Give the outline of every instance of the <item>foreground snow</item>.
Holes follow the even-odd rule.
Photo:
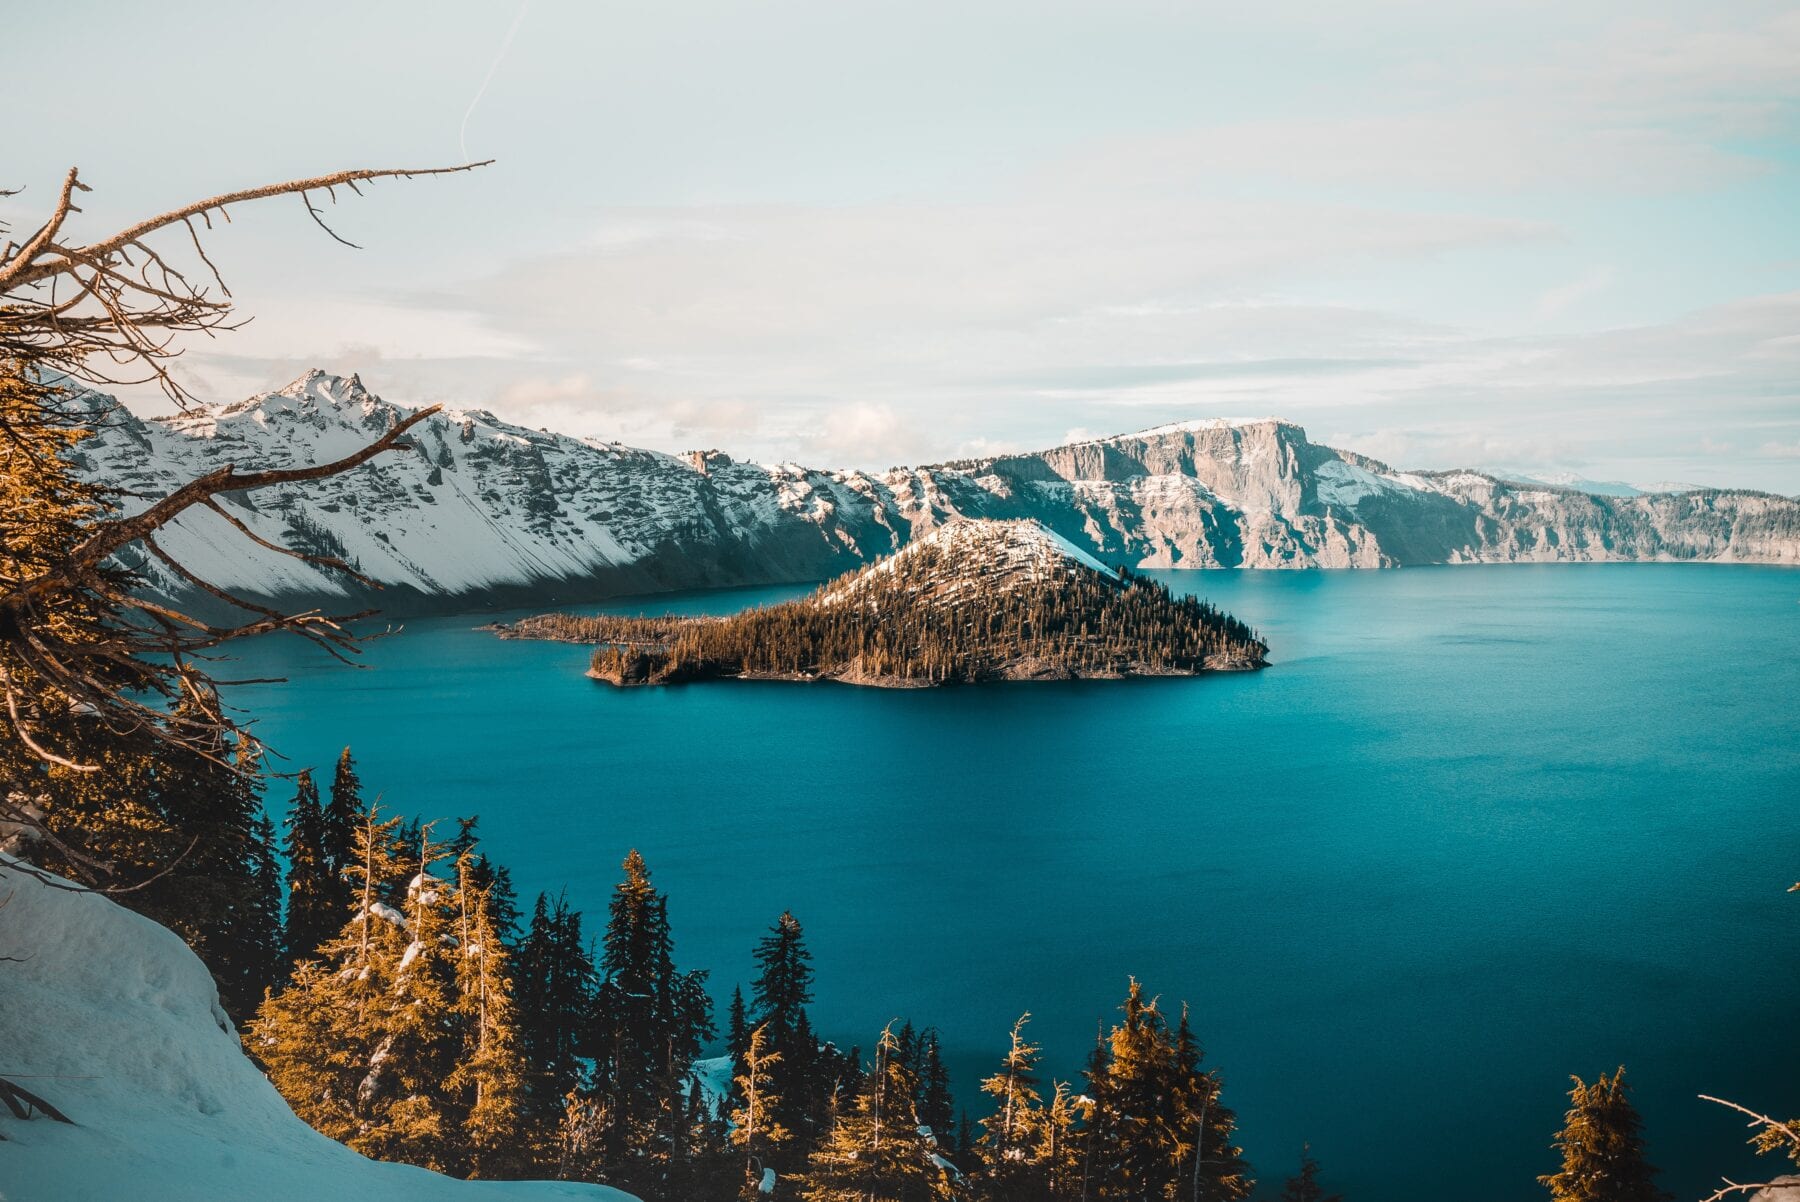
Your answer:
[[[552,1199],[631,1202],[630,1196],[604,1187],[551,1182],[463,1183],[415,1167],[370,1161],[302,1124],[241,1051],[204,966],[174,933],[99,896],[53,889],[12,868],[0,856],[0,958],[0,1002],[0,1071],[63,1110],[75,1126],[38,1118],[19,1123],[0,1108],[0,1200],[8,1202],[115,1202],[120,1199],[179,1199],[183,1202],[311,1202],[318,1199],[365,1202],[548,1202]]]

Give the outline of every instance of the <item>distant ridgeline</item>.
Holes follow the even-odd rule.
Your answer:
[[[1174,596],[1161,584],[1112,570],[1034,521],[955,521],[856,572],[838,577],[807,597],[730,616],[660,617],[544,615],[493,628],[503,636],[597,643],[588,674],[619,686],[724,678],[823,680],[899,688],[987,681],[1181,675],[1265,667],[1267,647],[1246,625],[1201,600]]]

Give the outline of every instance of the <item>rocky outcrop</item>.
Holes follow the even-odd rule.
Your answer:
[[[411,451],[385,456],[337,479],[230,499],[233,515],[266,538],[340,555],[386,586],[375,602],[388,611],[553,603],[667,589],[823,579],[892,551],[954,518],[1033,519],[1110,565],[1194,568],[1333,568],[1481,562],[1676,560],[1800,563],[1800,502],[1768,493],[1714,490],[1607,496],[1471,471],[1401,472],[1364,456],[1312,443],[1299,426],[1278,420],[1189,422],[1032,452],[872,473],[741,462],[714,450],[683,457],[516,427],[481,409],[440,413],[418,428]],[[280,391],[182,418],[146,421],[92,396],[99,433],[80,447],[78,462],[88,476],[145,499],[215,466],[311,462],[347,453],[409,412],[374,395],[358,380],[311,372]],[[185,563],[213,581],[259,597],[342,603],[346,585],[302,563],[251,547],[215,515],[199,514],[162,540]],[[179,592],[178,584],[144,564],[152,586]]]

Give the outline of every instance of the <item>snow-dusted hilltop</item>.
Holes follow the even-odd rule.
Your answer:
[[[900,550],[823,589],[817,601],[822,606],[852,605],[923,557],[932,556],[940,567],[919,577],[937,600],[949,600],[964,592],[987,589],[1002,591],[1085,573],[1097,573],[1106,580],[1115,580],[1115,572],[1086,551],[1033,520],[977,520],[954,518],[919,535]]]
[[[727,616],[643,616],[546,614],[491,628],[504,637],[594,643],[589,676],[614,685],[652,685],[723,679],[823,682],[905,688],[1025,680],[1114,679],[1252,670],[1266,666],[1267,645],[1242,623],[1197,598],[1174,595],[1159,583],[1114,570],[1036,521],[955,518],[925,533],[897,551],[827,582],[808,596]]]
[[[1469,471],[1400,473],[1364,456],[1311,443],[1299,426],[1277,420],[1188,422],[1040,451],[874,474],[737,462],[715,451],[682,457],[530,430],[472,409],[438,414],[416,431],[413,451],[388,455],[337,479],[233,501],[234,514],[264,537],[341,555],[389,587],[380,604],[389,610],[511,600],[526,603],[684,587],[821,579],[877,557],[954,518],[1033,519],[1109,564],[1157,567],[1376,567],[1434,563],[1656,559],[1800,563],[1800,501],[1768,494],[1713,490],[1611,497]],[[80,453],[89,476],[151,496],[222,463],[277,465],[331,458],[363,443],[410,411],[377,398],[361,382],[314,371],[279,391],[188,417],[143,422],[120,410]],[[217,583],[265,596],[331,598],[345,586],[302,563],[250,547],[214,515],[201,514],[162,540],[183,561]]]
[[[556,1199],[633,1202],[631,1196],[606,1187],[558,1182],[483,1183],[458,1181],[412,1166],[371,1161],[305,1126],[248,1059],[219,1007],[211,974],[178,935],[97,895],[54,888],[15,868],[0,854],[0,897],[7,899],[0,928],[0,1069],[67,1115],[68,1125],[41,1116],[20,1122],[0,1108],[0,1197],[9,1202],[117,1202],[121,1199],[179,1199],[183,1202],[315,1202],[320,1198],[372,1202],[547,1202]]]

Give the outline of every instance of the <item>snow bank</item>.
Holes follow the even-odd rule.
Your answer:
[[[0,1107],[0,1199],[4,1202],[111,1202],[131,1198],[213,1202],[312,1202],[321,1198],[363,1202],[549,1202],[554,1199],[631,1202],[630,1196],[605,1187],[552,1182],[498,1183],[456,1181],[415,1167],[370,1161],[302,1124],[243,1052],[217,1002],[215,986],[203,965],[174,933],[97,895],[57,890],[18,871],[0,855],[0,955],[18,962],[0,961],[0,1072],[48,1100],[74,1121],[73,1127],[40,1117],[21,1123]]]

